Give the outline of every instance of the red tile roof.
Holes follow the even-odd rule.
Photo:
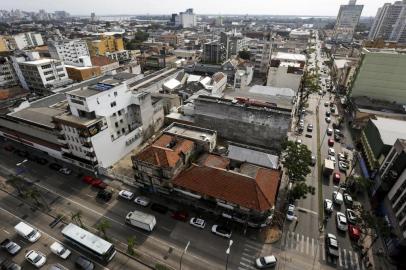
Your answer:
[[[199,165],[203,165],[209,167],[213,167],[225,169],[229,166],[230,160],[227,158],[221,156],[210,154],[203,154],[199,159],[198,163]]]
[[[97,66],[104,66],[116,62],[105,56],[93,56],[92,55],[91,60],[92,65]]]
[[[178,162],[181,158],[180,152],[182,152],[185,154],[191,151],[194,147],[194,142],[192,141],[164,134],[157,139],[153,144],[154,145],[149,146],[144,150],[135,156],[136,161],[137,159],[155,166],[164,167],[168,167],[173,168]],[[169,148],[169,144],[173,141],[175,142],[174,146]]]
[[[172,180],[173,185],[199,194],[213,197],[227,202],[236,204],[243,207],[256,210],[262,212],[272,208],[275,204],[277,191],[278,191],[280,178],[280,171],[262,168],[259,169],[255,179],[244,175],[222,169],[203,166],[193,165],[184,171]]]

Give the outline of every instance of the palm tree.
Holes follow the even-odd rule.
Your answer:
[[[21,195],[23,194],[24,180],[22,178],[13,175],[9,179],[8,178],[6,182],[10,183],[12,186],[16,188],[19,195]]]
[[[80,210],[75,213],[71,212],[71,220],[75,222],[78,225],[83,228],[84,228],[84,226],[81,219],[82,215],[81,211]]]
[[[38,207],[42,205],[40,201],[39,200],[40,196],[40,192],[37,189],[33,188],[29,188],[31,189],[27,189],[24,193],[23,196],[29,199],[32,199]]]
[[[132,236],[127,239],[127,250],[128,254],[132,255],[136,254],[135,253],[134,249],[136,242],[135,236]]]
[[[111,227],[111,225],[109,221],[105,219],[101,220],[96,226],[96,229],[101,233],[103,234],[103,238],[107,240],[108,238],[106,232],[107,229]]]

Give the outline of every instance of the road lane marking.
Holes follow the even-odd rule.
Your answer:
[[[241,262],[239,264],[246,267],[250,269],[254,269],[253,268],[251,265]]]
[[[309,238],[307,235],[306,244],[306,254],[309,254]]]
[[[346,249],[343,249],[344,256],[343,260],[344,264],[344,268],[347,268],[347,262]]]
[[[296,251],[299,251],[300,249],[300,236],[298,233],[297,235],[296,239],[297,237],[296,246]]]
[[[241,260],[248,261],[246,262],[250,263],[253,261],[249,259],[244,257],[241,257]]]
[[[257,247],[262,249],[263,245],[259,243],[249,240],[246,241],[246,242],[254,246],[258,246]]]
[[[291,241],[290,239],[291,243],[291,249],[295,248],[294,247],[294,232],[291,232]]]
[[[160,228],[166,231],[171,232],[172,230],[166,227],[162,226]]]
[[[356,269],[359,270],[360,269],[359,258],[358,260],[358,255],[355,251],[354,253],[355,261]]]
[[[339,266],[342,267],[343,267],[342,261],[341,248],[339,248],[339,258],[338,256],[339,262]]]
[[[245,256],[249,257],[253,257],[253,255],[251,254],[245,253],[247,252],[242,252],[242,255]]]
[[[257,251],[258,251],[262,250],[260,249],[259,248],[246,243],[247,244],[243,245],[249,248],[253,249]]]
[[[324,246],[324,243],[321,243],[321,246],[320,251],[322,254],[323,261],[327,260],[326,259],[326,254]]]
[[[318,212],[308,209],[300,207],[296,207],[299,211],[308,213],[313,214],[318,216]]]
[[[10,234],[7,230],[3,229],[4,232],[8,234]]]
[[[349,265],[352,270],[353,263],[353,259],[351,250],[347,251],[349,252],[349,256],[350,260]]]
[[[301,248],[300,249],[303,254],[304,250],[305,239],[304,235],[302,235],[301,246]]]
[[[311,244],[312,256],[313,256],[317,255],[315,253],[314,238],[312,238]]]

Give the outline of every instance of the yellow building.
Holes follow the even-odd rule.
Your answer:
[[[5,37],[6,36],[0,36],[0,52],[4,52],[9,51],[9,49],[7,45],[7,41]]]
[[[112,52],[124,50],[123,38],[119,37],[101,35],[99,40],[89,40],[88,43],[89,51],[92,56],[96,56],[105,55],[107,51],[108,52]]]

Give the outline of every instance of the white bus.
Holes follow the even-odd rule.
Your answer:
[[[81,249],[98,258],[103,262],[107,262],[111,261],[116,253],[116,251],[113,244],[74,224],[71,223],[63,228],[62,233],[65,238],[73,244]]]

